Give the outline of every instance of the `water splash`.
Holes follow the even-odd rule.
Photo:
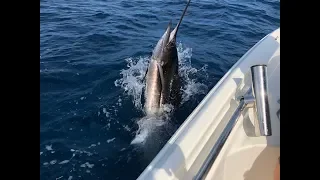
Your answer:
[[[130,144],[139,144],[143,143],[150,133],[154,131],[156,127],[158,127],[164,125],[165,121],[160,117],[143,117],[137,121],[139,128],[134,139],[132,140]]]
[[[208,75],[206,71],[207,69],[207,65],[205,65],[199,69],[192,67],[191,59],[192,55],[192,49],[187,47],[184,47],[180,42],[177,47],[179,60],[179,74],[183,81],[183,86],[181,87],[182,95],[182,100],[181,104],[183,104],[186,102],[193,96],[206,93],[208,88],[204,83],[198,82],[200,78],[204,78],[207,79]]]
[[[136,132],[135,138],[131,141],[131,144],[143,144],[148,136],[156,130],[157,128],[166,124],[170,118],[171,113],[173,109],[173,106],[169,104],[165,104],[163,108],[163,112],[161,116],[149,116],[143,117],[137,120],[136,123],[137,123],[139,128],[138,129]]]
[[[205,79],[208,76],[206,72],[207,64],[198,69],[192,66],[191,60],[192,54],[192,48],[186,47],[180,42],[177,46],[179,62],[179,74],[182,79],[182,88],[181,86],[182,100],[180,106],[189,101],[192,96],[206,93],[208,87],[204,84],[198,80],[204,77]],[[133,58],[131,57],[126,59],[128,69],[121,70],[122,78],[115,80],[115,86],[122,88],[127,96],[131,97],[133,103],[137,109],[143,111],[142,98],[144,97],[142,93],[145,86],[143,79],[145,75],[149,63],[150,57],[149,56],[145,57],[141,57]],[[154,131],[156,127],[163,126],[170,118],[173,107],[169,105],[165,105],[164,111],[165,111],[163,115],[159,117],[145,117],[135,120],[139,127],[136,133],[136,135],[131,144],[143,143],[150,133]]]
[[[122,78],[115,81],[115,86],[119,86],[124,90],[127,95],[132,96],[134,105],[137,109],[141,109],[142,107],[141,99],[144,86],[143,79],[147,69],[148,64],[150,57],[146,57],[132,58],[131,57],[126,59],[128,69],[121,70],[121,72]]]

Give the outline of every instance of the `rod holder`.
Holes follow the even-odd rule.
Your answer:
[[[255,124],[255,128],[258,129],[259,135],[260,136],[271,136],[272,134],[269,103],[268,98],[268,87],[267,70],[267,66],[265,65],[255,65],[251,67],[252,87],[252,95],[248,95],[243,97],[245,104],[245,108],[249,108],[253,107],[255,110],[256,117],[258,123]]]
[[[234,112],[230,120],[220,135],[220,136],[208,155],[201,167],[199,171],[194,178],[194,180],[200,180],[205,179],[210,169],[216,158],[219,154],[223,146],[226,141],[243,110],[247,108],[254,108],[256,118],[259,123],[255,124],[255,130],[259,132],[259,136],[272,136],[271,127],[271,123],[268,98],[268,88],[267,83],[268,85],[267,74],[267,65],[256,65],[251,67],[252,83],[252,88],[247,91],[244,96],[238,97],[239,103],[237,108]]]

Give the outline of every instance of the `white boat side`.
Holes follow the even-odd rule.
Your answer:
[[[272,179],[274,167],[280,154],[280,121],[277,113],[280,108],[279,99],[280,101],[280,27],[278,29],[267,35],[257,43],[245,54],[240,58],[207,95],[189,116],[138,178],[140,180],[168,180],[181,179],[185,180],[194,179],[216,143],[229,122],[231,117],[237,108],[239,103],[238,98],[243,95],[252,87],[250,67],[259,64],[267,64],[268,89],[272,134],[272,136],[256,136],[255,128],[253,127],[254,115],[252,108],[241,114],[224,144],[210,169],[206,175],[206,179],[225,180],[240,180],[244,179],[249,180],[260,179],[258,180]]]

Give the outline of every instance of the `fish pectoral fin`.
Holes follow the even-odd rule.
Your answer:
[[[158,71],[160,76],[161,86],[162,91],[163,91],[164,85],[164,77],[163,70],[162,66],[158,63],[157,62]]]
[[[142,80],[144,82],[145,82],[148,71],[148,67]]]

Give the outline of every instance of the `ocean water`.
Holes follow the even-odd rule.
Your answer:
[[[127,180],[136,179],[207,93],[239,58],[260,39],[280,26],[279,0],[219,0],[215,1],[201,0],[191,2],[178,34],[177,41],[180,68],[179,72],[183,80],[181,105],[174,110],[169,105],[164,116],[157,118],[145,118],[143,112],[143,79],[153,48],[164,32],[170,20],[176,24],[186,4],[186,0],[49,0],[40,0],[40,180],[67,179],[116,179]]]

